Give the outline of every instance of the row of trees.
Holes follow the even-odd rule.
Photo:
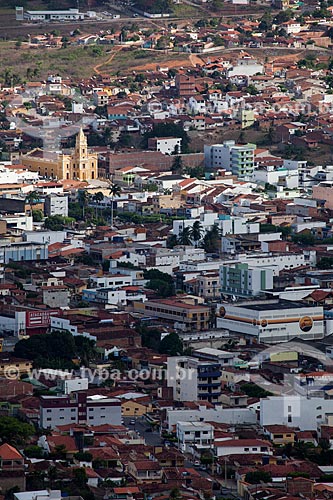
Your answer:
[[[200,222],[201,221],[195,221],[193,225],[189,226],[183,227],[179,234],[179,236],[173,235],[169,237],[167,244],[170,249],[177,245],[192,245],[193,243],[196,248],[200,245],[208,253],[220,253],[221,236],[221,232],[217,224],[213,224],[213,226],[209,229],[204,232],[204,230]]]

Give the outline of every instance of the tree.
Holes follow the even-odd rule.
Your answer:
[[[166,242],[167,248],[171,249],[178,245],[178,240],[176,235],[170,235],[167,239],[167,244]]]
[[[311,231],[304,231],[304,232],[293,235],[292,240],[294,240],[292,241],[301,245],[308,246],[314,245],[315,241],[315,238]]]
[[[113,225],[113,221],[114,205],[114,198],[116,197],[120,197],[121,191],[121,187],[117,184],[111,183],[113,184],[110,184],[111,205],[111,219],[110,223],[112,229]]]
[[[42,222],[44,217],[44,215],[42,211],[40,210],[32,210],[33,221],[36,222]]]
[[[74,337],[68,332],[59,332],[55,331],[47,335],[35,335],[27,339],[23,339],[16,343],[14,350],[15,356],[25,359],[31,359],[37,364],[41,364],[42,361],[46,362],[59,359],[59,360],[68,361],[72,360],[76,354],[76,347]]]
[[[220,253],[221,239],[219,227],[215,224],[207,231],[206,231],[202,244],[203,247],[207,253]]]
[[[178,239],[178,243],[181,245],[190,245],[192,244],[191,237],[191,229],[188,225],[187,227],[182,227],[184,228],[180,231]]]
[[[322,257],[317,264],[317,268],[320,269],[332,269],[333,267],[333,257]]]
[[[161,124],[154,125],[151,131],[144,134],[143,139],[142,146],[147,149],[148,145],[148,139],[158,137],[177,137],[182,139],[181,145],[181,149],[182,153],[187,153],[189,150],[189,146],[190,140],[188,134],[184,131],[182,126],[174,123],[159,123]]]
[[[96,219],[97,217],[97,213],[98,207],[100,204],[104,199],[104,194],[102,192],[98,192],[93,195],[93,201],[97,204],[96,211]]]
[[[263,398],[271,395],[273,394],[257,385],[252,383],[246,383],[241,385],[241,389],[247,396],[252,397],[259,398]]]
[[[89,195],[86,190],[79,190],[78,193],[78,201],[82,209],[82,217],[84,220],[85,216],[85,210],[88,204],[89,200]]]
[[[272,477],[270,473],[264,471],[256,470],[258,471],[248,472],[245,477],[245,481],[251,484],[259,484],[262,482],[267,483],[272,481]]]
[[[62,231],[66,225],[68,225],[75,221],[73,220],[75,219],[68,217],[64,217],[60,215],[54,215],[46,218],[44,224],[45,228],[50,230],[53,231]]]
[[[43,449],[36,445],[28,445],[24,450],[24,455],[29,458],[36,458],[38,459],[43,458],[45,454],[44,453]]]
[[[4,416],[0,418],[0,438],[3,443],[8,443],[12,445],[21,445],[25,443],[34,433],[34,428],[30,424],[24,423],[13,417],[8,417]]]
[[[195,221],[190,231],[190,234],[191,238],[195,243],[195,247],[199,246],[198,245],[198,243],[201,239],[203,231],[202,225],[201,225],[200,221]]]
[[[82,488],[86,486],[87,482],[87,476],[86,472],[84,468],[76,468],[78,469],[74,469],[73,474],[74,478],[74,482],[77,486]]]
[[[177,155],[174,160],[171,167],[172,172],[176,173],[180,175],[183,173],[184,165],[181,156]]]
[[[154,290],[163,298],[168,297],[174,295],[174,286],[162,280],[158,279],[152,279],[145,284],[146,288]]]
[[[28,193],[25,199],[25,203],[29,204],[30,206],[30,211],[31,209],[31,205],[35,204],[39,201],[40,197],[40,195],[35,191],[30,191],[32,192]]]
[[[170,356],[174,356],[181,355],[183,351],[183,344],[179,336],[174,332],[172,332],[164,337],[161,341],[159,351],[162,354],[166,354]]]

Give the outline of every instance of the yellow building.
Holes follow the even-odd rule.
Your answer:
[[[133,417],[142,416],[151,411],[152,411],[152,406],[150,403],[146,404],[139,403],[137,399],[135,400],[126,400],[122,401],[121,406],[122,415],[126,417]]]
[[[74,151],[68,154],[45,151],[37,148],[28,153],[21,158],[21,163],[32,171],[38,172],[42,176],[55,179],[64,180],[78,180],[82,181],[96,179],[98,170],[97,164],[98,162],[97,154],[89,152],[86,137],[81,129],[76,139],[76,143]]]

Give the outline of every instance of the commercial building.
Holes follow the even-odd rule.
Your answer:
[[[98,155],[94,153],[89,152],[86,137],[81,129],[77,136],[75,148],[73,152],[65,153],[61,153],[41,150],[37,148],[22,156],[21,161],[23,165],[42,176],[55,179],[78,180],[83,181],[97,179],[97,169]]]
[[[24,19],[31,21],[78,21],[84,19],[84,13],[80,13],[78,9],[69,9],[67,10],[61,10],[39,11],[35,11],[29,10],[24,12]],[[21,20],[20,18],[16,20]]]
[[[265,290],[273,288],[273,271],[271,268],[253,267],[246,263],[235,263],[233,264],[220,266],[220,284],[221,294],[239,297],[249,297],[256,296]]]
[[[27,261],[48,260],[48,244],[46,243],[21,242],[13,243],[7,244],[5,243],[0,245],[0,261],[6,264],[12,261]]]
[[[40,401],[40,418],[39,425],[43,428],[53,428],[59,425],[78,424],[86,424],[94,426],[105,424],[116,425],[121,425],[121,403],[119,399],[98,395],[92,396],[88,396],[83,392],[74,392],[70,394],[62,396],[41,396]]]
[[[271,344],[279,342],[286,342],[292,339],[313,340],[324,338],[324,314],[322,306],[308,306],[301,302],[295,302],[284,300],[259,300],[257,301],[244,302],[237,304],[222,304],[218,311],[217,328],[223,328],[233,332],[254,338],[259,342]]]
[[[135,312],[141,312],[146,315],[160,319],[171,325],[175,328],[184,331],[189,331],[204,330],[209,327],[210,309],[208,306],[198,304],[194,305],[178,299],[164,299],[160,300],[150,300],[144,303],[135,303]]]
[[[236,145],[235,141],[230,140],[223,143],[204,147],[205,163],[206,168],[224,168],[232,172],[232,174],[240,178],[249,178],[252,176],[254,168],[254,152],[256,148],[256,144]]]

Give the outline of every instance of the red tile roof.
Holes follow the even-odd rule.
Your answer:
[[[12,446],[6,443],[4,443],[4,444],[0,446],[0,458],[4,460],[16,460],[21,459],[23,458],[19,451],[17,450]]]

